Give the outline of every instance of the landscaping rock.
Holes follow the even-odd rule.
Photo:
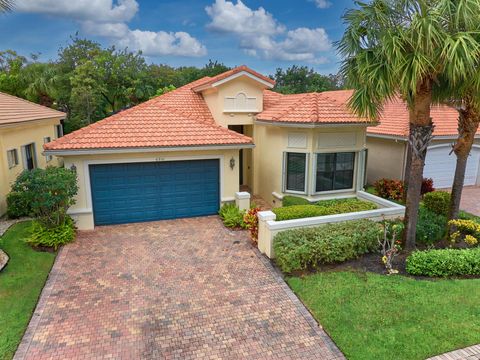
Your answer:
[[[0,272],[6,266],[9,260],[9,258],[7,254],[2,250],[0,248]]]

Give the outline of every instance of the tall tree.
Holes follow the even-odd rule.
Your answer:
[[[473,14],[480,12],[480,3],[476,0],[374,0],[368,3],[355,1],[357,8],[347,11],[344,17],[347,26],[344,36],[337,45],[344,58],[341,71],[356,90],[349,103],[352,109],[361,116],[376,118],[385,101],[399,94],[405,99],[409,108],[410,134],[409,138],[410,154],[410,161],[405,220],[406,225],[405,234],[406,247],[410,250],[414,248],[422,179],[427,148],[432,138],[433,128],[430,111],[435,83],[440,76],[447,78],[446,84],[457,84],[474,72],[476,59],[480,55],[474,32],[458,28],[459,23],[471,23],[475,21]],[[447,99],[452,97],[454,91],[453,87],[444,89],[442,93]]]

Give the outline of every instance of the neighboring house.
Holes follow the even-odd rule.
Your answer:
[[[69,210],[80,229],[92,229],[95,225],[114,224],[216,214],[222,202],[232,202],[241,185],[248,186],[250,191],[261,196],[275,206],[280,205],[284,194],[295,194],[313,200],[351,194],[364,187],[366,128],[373,123],[351,114],[346,105],[348,92],[343,91],[294,95],[280,95],[269,90],[274,86],[274,81],[246,67],[242,66],[213,77],[206,77],[86,127],[44,146],[45,154],[63,157],[65,166],[78,172],[79,190],[76,204]]]
[[[12,184],[20,172],[38,167],[43,168],[49,165],[58,165],[58,160],[51,155],[42,155],[43,145],[63,135],[61,120],[65,118],[64,113],[0,92],[0,212],[0,216],[6,212],[6,197]]]
[[[380,178],[405,179],[405,174],[409,128],[409,112],[404,102],[400,98],[396,98],[386,104],[379,119],[380,125],[373,127],[368,127],[367,134],[368,158],[367,163],[367,180],[371,185]],[[434,125],[434,138],[427,151],[424,172],[424,177],[433,179],[435,188],[448,188],[452,186],[456,163],[456,157],[452,150],[452,146],[458,136],[458,119],[459,115],[456,109],[443,105],[432,107],[431,114]],[[465,185],[480,185],[479,165],[480,161],[480,137],[475,142],[468,160],[465,178]]]

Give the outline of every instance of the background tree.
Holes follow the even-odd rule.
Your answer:
[[[278,67],[275,73],[272,77],[276,82],[274,90],[284,94],[290,94],[310,92],[319,92],[338,89],[342,87],[343,83],[342,79],[340,75],[322,75],[305,66],[300,66],[294,65],[284,70]]]
[[[459,23],[470,23],[476,18],[471,15],[480,10],[478,1],[466,0],[375,0],[370,3],[355,1],[358,8],[347,11],[344,17],[347,27],[344,36],[338,44],[338,49],[344,58],[341,71],[356,90],[350,101],[351,108],[360,115],[375,119],[386,100],[390,99],[398,94],[407,102],[409,108],[410,128],[409,144],[410,150],[408,187],[406,200],[405,231],[406,248],[412,250],[415,246],[416,227],[424,165],[427,149],[432,138],[433,128],[430,112],[435,81],[442,76],[448,79],[447,84],[455,84],[467,78],[474,70],[479,53],[474,33],[457,28]],[[442,94],[446,98],[452,98],[454,88],[444,88]]]

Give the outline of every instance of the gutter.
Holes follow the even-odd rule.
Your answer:
[[[154,147],[132,148],[107,148],[103,149],[99,148],[93,149],[82,149],[50,150],[46,149],[43,153],[45,155],[68,156],[83,155],[96,155],[107,154],[130,153],[150,153],[182,151],[200,151],[217,150],[240,149],[250,149],[255,147],[255,144],[230,144],[226,145],[211,145],[189,146],[165,147]]]

